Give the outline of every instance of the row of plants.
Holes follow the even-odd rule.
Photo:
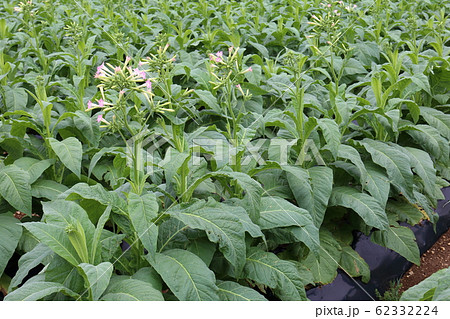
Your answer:
[[[421,260],[413,232],[399,222],[415,225],[423,220],[438,221],[433,208],[442,196],[440,188],[449,185],[450,87],[448,2],[444,1],[239,1],[68,1],[3,2],[0,12],[0,147],[3,152],[0,164],[0,276],[14,253],[21,255],[15,275],[3,274],[1,282],[9,300],[307,300],[305,288],[332,282],[339,269],[366,282],[371,278],[368,264],[351,248],[355,231],[371,234],[371,241],[396,251],[414,264]],[[23,282],[31,270],[41,264],[42,271]]]

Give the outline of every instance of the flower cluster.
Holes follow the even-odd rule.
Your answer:
[[[145,58],[140,62],[139,61],[139,66],[144,66],[148,68],[148,72],[156,73],[156,76],[158,79],[163,78],[173,69],[173,64],[176,60],[176,56],[168,57],[166,52],[169,47],[169,44],[167,44],[163,47],[159,47],[156,54],[150,54],[150,56]]]
[[[123,126],[127,120],[126,115],[130,106],[134,104],[132,113],[135,119],[139,122],[150,112],[174,112],[171,100],[158,97],[156,100],[153,84],[162,82],[157,86],[161,88],[161,84],[168,75],[175,59],[175,57],[168,58],[165,56],[168,46],[167,44],[164,48],[159,48],[157,54],[143,59],[136,65],[132,66],[132,58],[127,56],[122,66],[115,66],[109,63],[103,63],[98,66],[94,77],[101,82],[98,86],[101,94],[101,98],[94,102],[89,99],[86,111],[101,110],[96,114],[98,123],[106,124],[106,126],[113,125],[113,129]],[[139,108],[135,103],[137,96],[143,96],[147,101],[151,109],[147,110]],[[110,111],[120,114],[112,117],[113,123],[108,122],[103,116]],[[192,92],[192,90],[186,90],[183,94],[183,96]]]
[[[228,56],[224,55],[223,51],[219,51],[215,53],[209,53],[209,67],[210,73],[214,78],[214,80],[209,82],[214,86],[213,89],[215,90],[226,84],[229,80],[237,87],[244,97],[250,97],[249,93],[244,94],[239,84],[241,81],[244,74],[253,71],[251,67],[243,68],[240,64],[238,56],[239,48],[229,47],[228,52]]]
[[[73,21],[72,21],[64,27],[65,32],[65,36],[68,40],[69,44],[72,46],[76,46],[78,43],[83,37],[84,33],[84,29],[77,22]]]
[[[36,14],[36,11],[33,11],[34,7],[32,0],[28,0],[28,1],[19,3],[18,6],[14,7],[14,11],[17,12],[23,13],[24,15],[24,17],[33,16]]]
[[[313,33],[305,37],[316,40],[314,47],[317,51],[318,50],[317,46],[319,45],[320,39],[324,38],[325,42],[332,47],[331,50],[347,51],[348,49],[343,41],[339,41],[342,34],[340,31],[341,16],[345,13],[353,11],[357,8],[357,5],[347,5],[342,1],[334,1],[326,3],[321,3],[320,13],[311,15],[311,20],[307,23],[315,27],[312,29]]]

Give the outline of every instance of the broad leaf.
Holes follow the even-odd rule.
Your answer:
[[[80,141],[74,137],[70,137],[61,141],[61,142],[53,138],[49,138],[49,142],[51,147],[63,164],[79,178],[80,178],[81,174],[82,147],[82,145]]]
[[[225,257],[235,268],[237,275],[241,271],[245,263],[245,253],[246,249],[245,244],[244,228],[240,220],[233,214],[233,210],[239,210],[239,207],[231,207],[211,200],[207,202],[198,202],[186,207],[180,206],[168,211],[170,215],[180,220],[189,227],[196,229],[201,229],[205,231],[209,240],[219,244],[219,250],[223,253]]]
[[[283,170],[285,170],[289,185],[299,207],[306,209],[310,214],[314,221],[314,223],[318,228],[322,223],[324,214],[331,194],[333,179],[333,172],[330,168],[317,166],[306,170],[300,167],[288,166],[283,166]]]
[[[14,291],[10,293],[5,297],[5,301],[36,301],[55,293],[61,292],[68,296],[73,297],[71,298],[76,299],[80,296],[63,285],[59,283],[51,282],[33,282],[29,283],[27,282],[26,284]]]
[[[427,107],[420,107],[420,111],[421,115],[425,120],[428,124],[437,129],[441,134],[443,136],[448,140],[450,140],[450,114],[446,114],[436,109]]]
[[[376,231],[372,234],[371,241],[375,243],[393,250],[401,255],[411,262],[417,265],[421,264],[420,263],[420,254],[419,249],[415,241],[415,236],[411,229],[401,226],[391,226],[386,230],[380,231]]]
[[[219,289],[219,296],[221,300],[226,301],[266,301],[268,300],[255,290],[251,288],[243,286],[235,282],[229,281],[223,281],[217,280],[217,286]]]
[[[390,189],[390,183],[389,179],[386,175],[386,172],[381,167],[369,162],[365,164],[367,173],[367,180],[364,187],[375,199],[379,201],[383,208],[385,207],[388,200]]]
[[[90,297],[95,301],[99,300],[101,296],[108,286],[113,270],[113,265],[109,262],[103,262],[96,266],[89,264],[83,263],[79,265],[79,270],[81,274],[85,280],[85,287],[89,293]]]
[[[370,280],[370,270],[368,265],[362,257],[354,250],[349,246],[343,246],[339,266],[343,269],[349,274],[353,277],[358,277],[362,276],[362,280],[365,284]]]
[[[298,229],[297,239],[305,243],[312,252],[317,253],[319,249],[319,233],[317,227],[315,226],[309,213],[305,210],[296,206],[281,198],[271,197],[262,197],[262,205],[263,209],[260,213],[260,220],[258,222],[262,230],[283,227],[296,226]]]
[[[57,254],[66,260],[74,266],[77,266],[81,261],[78,256],[77,252],[72,245],[70,241],[68,236],[63,227],[39,222],[29,222],[22,225],[35,236],[38,240],[46,245],[50,248]]]
[[[424,183],[425,190],[429,195],[433,196],[436,182],[437,178],[436,177],[436,171],[433,162],[430,157],[426,152],[416,148],[405,147],[410,157],[413,169],[415,173],[421,177]]]
[[[217,114],[222,114],[222,110],[220,106],[217,101],[217,99],[210,91],[195,89],[195,93],[210,109],[214,110]]]
[[[152,265],[160,275],[164,281],[177,298],[182,301],[219,300],[218,294],[218,289],[215,283],[215,275],[198,256],[188,251],[177,249],[171,249],[160,254],[156,253],[155,261]]]
[[[126,278],[128,279],[118,280],[113,282],[107,289],[101,300],[110,301],[164,301],[161,291],[156,290],[151,284],[140,280]]]
[[[29,174],[25,171],[18,167],[14,165],[8,165],[0,169],[0,195],[13,207],[21,212],[31,215],[32,205],[32,200],[31,187],[29,182],[30,178]]]
[[[51,199],[49,200],[54,200],[58,198],[58,196],[68,190],[68,187],[64,185],[54,181],[50,180],[39,180],[32,184],[31,186],[31,190],[32,194],[33,197]]]
[[[363,162],[362,163],[361,157],[358,151],[353,147],[349,145],[342,144],[340,145],[339,146],[338,157],[341,158],[349,160],[352,163],[356,166],[359,172],[360,183],[361,183],[364,189],[366,187],[367,179],[367,172]]]
[[[341,186],[333,189],[330,201],[330,206],[342,206],[354,210],[364,221],[368,225],[380,229],[388,229],[388,220],[385,211],[377,200],[369,195],[360,192],[356,189],[349,187]]]
[[[245,277],[256,282],[257,283],[266,285],[271,288],[276,295],[282,300],[307,300],[303,282],[296,266],[292,262],[279,259],[275,254],[255,248],[251,248],[246,259],[247,261],[244,268],[244,273]]]
[[[413,175],[411,171],[411,166],[409,157],[401,151],[382,142],[368,139],[363,139],[362,144],[371,155],[374,162],[379,165],[385,168],[392,184],[409,199],[415,198],[412,192],[413,182]]]
[[[22,157],[14,162],[14,166],[15,165],[19,167],[28,172],[29,176],[30,176],[29,183],[32,184],[41,176],[44,171],[54,163],[53,159],[42,160],[38,160],[33,158],[27,157]]]
[[[158,235],[158,228],[153,221],[157,217],[159,208],[156,197],[153,193],[148,193],[142,196],[139,196],[131,192],[128,196],[128,207],[129,217],[136,232],[143,245],[148,251],[147,257],[151,259],[155,255]]]
[[[11,281],[10,288],[14,288],[21,284],[23,280],[33,268],[44,262],[47,258],[53,254],[52,250],[44,244],[39,243],[34,249],[25,254],[20,257],[18,264],[19,268],[16,274]],[[0,225],[2,224],[0,221]]]
[[[326,144],[328,148],[334,157],[335,159],[337,156],[341,141],[341,135],[338,124],[333,120],[324,118],[319,120],[318,119],[318,124],[321,129],[326,142]]]
[[[449,142],[446,138],[442,137],[439,131],[435,128],[431,126],[427,125],[415,125],[413,130],[408,130],[407,132],[415,141],[419,145],[426,151],[436,159],[441,160],[445,163],[449,163],[449,155],[450,149]]]
[[[450,268],[445,268],[447,269],[442,269],[436,272],[418,284],[410,288],[403,293],[401,297],[400,301],[409,301],[428,300],[439,301],[437,300],[445,301],[449,301],[450,289],[449,285],[450,273]]]
[[[11,216],[0,215],[0,278],[8,262],[14,253],[15,249],[18,244],[22,234],[22,228],[19,221],[15,218]]]
[[[321,230],[320,233],[320,242],[321,244],[320,249],[319,256],[317,256],[311,252],[307,255],[306,259],[301,263],[312,272],[315,282],[325,284],[329,283],[333,281],[337,274],[337,270],[341,257],[341,247],[329,231]]]
[[[113,210],[118,213],[123,215],[128,216],[127,204],[125,200],[120,197],[116,192],[108,191],[100,184],[98,184],[91,186],[85,183],[78,183],[62,194],[60,197],[69,200],[73,200],[82,198],[95,200],[101,204],[105,206],[111,206]]]

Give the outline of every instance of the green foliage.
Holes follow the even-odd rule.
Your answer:
[[[0,276],[14,252],[20,254],[19,269],[11,279],[6,300],[265,300],[270,296],[283,300],[306,300],[305,286],[329,284],[340,269],[367,282],[371,276],[368,265],[351,247],[355,230],[371,235],[371,241],[395,251],[413,263],[419,263],[419,253],[413,233],[398,222],[415,224],[427,219],[435,224],[437,217],[433,210],[450,178],[449,142],[450,138],[449,105],[448,17],[449,3],[437,0],[427,1],[357,2],[357,7],[341,1],[185,1],[114,1],[94,0],[77,2],[65,1],[4,2],[0,17]],[[410,298],[444,298],[446,290],[439,285]],[[21,285],[30,270],[39,265],[45,266],[42,272]]]
[[[450,268],[446,268],[438,271],[418,284],[410,288],[403,293],[400,299],[402,301],[424,300],[429,301],[448,301],[450,298],[450,286],[449,284]]]

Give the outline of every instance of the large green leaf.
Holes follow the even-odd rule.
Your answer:
[[[0,278],[9,260],[12,256],[18,244],[22,234],[22,228],[19,221],[15,218],[11,216],[0,215]]]
[[[385,170],[377,165],[370,162],[365,163],[367,174],[367,180],[364,187],[375,199],[379,201],[383,208],[385,207],[388,200],[390,189],[390,184],[388,176],[386,174]]]
[[[341,140],[341,135],[338,124],[334,120],[330,119],[323,118],[317,121],[317,122],[322,131],[324,137],[328,148],[332,154],[336,158],[338,155],[338,151],[340,146]]]
[[[198,256],[190,252],[179,249],[172,249],[156,255],[155,261],[152,265],[160,275],[164,281],[177,298],[182,301],[219,300],[218,294],[218,289],[215,283],[215,275]]]
[[[424,183],[425,191],[432,196],[435,192],[435,186],[437,178],[436,177],[436,171],[434,167],[434,164],[430,157],[426,152],[416,148],[406,147],[404,148],[409,152],[407,152],[410,157],[412,163],[412,167],[415,173],[421,177]]]
[[[447,269],[442,269],[436,272],[418,284],[410,288],[403,293],[400,300],[403,301],[417,301],[421,300],[444,301],[450,301],[450,268],[445,268]]]
[[[315,225],[319,228],[322,223],[329,200],[332,192],[333,180],[333,171],[331,168],[323,166],[316,166],[310,168],[307,170],[310,176],[312,185],[313,193],[314,207],[312,213],[312,217]],[[298,205],[302,208],[301,204]]]
[[[72,245],[70,241],[68,236],[63,227],[55,225],[38,222],[29,222],[22,225],[35,236],[38,240],[46,245],[50,248],[57,254],[66,260],[74,266],[76,266],[81,262],[78,256],[77,252]]]
[[[192,195],[195,189],[205,180],[212,177],[221,177],[230,178],[236,181],[239,186],[245,193],[245,194],[241,202],[243,207],[245,208],[253,222],[256,222],[259,218],[260,200],[263,190],[260,184],[245,173],[228,171],[217,171],[206,174],[202,177],[198,179],[191,185],[187,191],[188,197]]]
[[[363,162],[362,163],[361,157],[358,151],[353,147],[349,145],[348,145],[343,144],[339,145],[338,157],[341,158],[349,160],[352,163],[356,166],[359,172],[359,176],[361,185],[362,185],[364,189],[366,187],[367,179],[367,172]]]
[[[55,153],[64,165],[78,177],[80,178],[81,172],[82,149],[82,145],[80,141],[74,137],[70,137],[61,141],[61,142],[53,138],[49,138],[49,142],[51,147]]]
[[[340,186],[333,189],[330,201],[330,206],[342,206],[354,210],[364,221],[367,225],[381,229],[388,229],[388,220],[384,210],[376,199],[369,195],[362,193],[356,189],[344,186]]]
[[[180,220],[185,224],[194,229],[201,229],[205,231],[209,240],[219,244],[219,250],[223,253],[225,257],[235,268],[237,275],[241,271],[245,263],[245,250],[246,252],[244,229],[243,225],[239,219],[233,214],[233,210],[238,210],[238,207],[232,207],[211,200],[207,202],[200,201],[189,206],[184,207],[182,206],[169,210],[170,215]]]
[[[5,93],[4,98],[5,96],[5,104],[7,111],[25,110],[27,105],[28,99],[28,95],[24,88],[14,87],[16,88],[11,88],[7,86],[4,86]]]
[[[296,200],[298,206],[305,209],[312,214],[314,210],[314,196],[310,177],[307,170],[301,167],[293,166],[289,166],[287,165],[282,167],[286,174],[287,179],[290,188]]]
[[[76,115],[73,120],[75,126],[84,136],[88,142],[96,148],[99,142],[100,132],[99,126],[95,119],[87,115],[86,112],[80,111],[75,112]]]
[[[196,89],[195,92],[200,99],[211,109],[220,114],[222,113],[222,110],[220,106],[217,101],[217,98],[209,91]]]
[[[14,166],[15,165],[19,167],[28,172],[28,173],[30,177],[29,183],[32,184],[41,176],[44,171],[54,163],[54,159],[38,160],[33,158],[27,157],[22,157],[14,162]]]
[[[428,107],[420,107],[420,114],[425,120],[428,124],[435,128],[439,131],[441,135],[447,138],[447,140],[450,140],[450,114],[446,114],[436,109]]]
[[[392,184],[410,200],[414,199],[413,188],[413,176],[409,157],[398,149],[380,141],[365,139],[361,143],[371,155],[374,162],[379,165],[385,168]]]
[[[95,266],[91,264],[83,263],[80,264],[79,267],[80,274],[84,277],[85,281],[85,287],[89,293],[89,296],[95,301],[99,300],[101,296],[108,286],[113,270],[113,265],[109,262],[104,262]]]
[[[161,291],[156,290],[150,283],[140,280],[126,278],[122,280],[117,280],[112,283],[107,289],[101,300],[110,301],[164,301]]]
[[[33,282],[27,283],[21,287],[14,291],[10,293],[5,297],[5,301],[36,301],[41,299],[52,294],[60,292],[75,299],[76,299],[80,296],[63,285],[59,283],[51,282],[44,282]]]
[[[52,200],[56,199],[60,195],[69,189],[68,188],[68,187],[52,180],[39,180],[32,184],[31,186],[32,197],[42,198],[46,198]]]
[[[104,227],[107,221],[109,220],[111,212],[111,206],[108,206],[100,217],[97,223],[94,233],[92,241],[92,245],[91,254],[90,260],[95,264],[99,264],[102,259],[101,252],[101,237],[104,230]]]
[[[449,153],[450,151],[449,140],[441,136],[440,132],[435,128],[431,126],[427,125],[415,125],[413,130],[407,130],[408,134],[415,140],[415,142],[431,155],[438,160],[442,160],[445,164],[449,162]]]
[[[283,170],[285,170],[289,185],[299,207],[306,209],[311,215],[316,226],[319,227],[322,223],[324,215],[332,189],[333,179],[333,172],[329,167],[318,166],[307,169],[291,166],[283,166]]]
[[[32,200],[31,187],[29,182],[30,178],[29,174],[25,171],[18,167],[14,165],[8,165],[0,169],[0,195],[12,206],[16,209],[31,216],[32,204]]]
[[[283,300],[307,300],[303,282],[299,272],[295,264],[289,261],[282,260],[272,253],[263,251],[257,248],[251,248],[246,259],[247,261],[244,268],[244,273],[245,277],[260,284],[266,285],[271,288],[278,297]]]
[[[126,201],[120,197],[116,192],[111,191],[107,191],[101,184],[97,184],[93,186],[89,186],[88,184],[84,183],[78,183],[65,192],[66,193],[61,194],[60,198],[64,198],[68,200],[74,200],[82,198],[95,200],[101,204],[107,206],[111,206],[113,210],[118,213],[123,215],[128,216],[128,212],[127,205]]]
[[[79,235],[85,237],[87,253],[87,257],[91,258],[94,247],[93,243],[95,228],[84,209],[78,204],[76,202],[63,200],[57,200],[43,203],[44,218],[43,220],[48,224],[55,225],[65,230],[78,224],[82,227],[82,231],[84,234]],[[87,262],[87,259],[82,261]]]
[[[371,237],[371,241],[375,243],[393,250],[401,255],[411,262],[412,262],[418,265],[420,264],[420,254],[419,249],[415,240],[415,236],[411,229],[401,226],[392,226],[385,230],[374,231]]]
[[[362,257],[354,250],[349,246],[343,246],[339,266],[343,269],[349,274],[353,277],[357,277],[362,276],[362,280],[365,284],[370,280],[370,270],[368,265]]]
[[[259,216],[260,200],[263,190],[259,183],[246,174],[238,172],[224,172],[220,173],[233,179],[237,182],[240,187],[244,190],[245,194],[243,198],[243,203],[252,221],[255,222],[258,220]],[[213,173],[216,175],[216,172]]]
[[[320,233],[320,243],[321,243],[319,256],[317,256],[311,252],[307,255],[306,259],[301,263],[312,272],[315,282],[325,284],[329,283],[333,281],[337,274],[337,270],[341,257],[341,247],[329,231],[321,230]]]
[[[47,258],[53,254],[52,250],[44,244],[40,243],[33,249],[20,257],[18,264],[19,268],[16,274],[12,279],[10,285],[10,289],[16,287],[21,284],[24,278],[28,275],[29,271],[38,265],[44,262]]]
[[[142,196],[137,195],[131,192],[128,196],[128,207],[129,217],[136,232],[143,245],[148,251],[147,258],[153,258],[156,252],[156,248],[158,235],[158,228],[153,221],[157,217],[159,208],[156,197],[153,193],[148,193]]]
[[[304,242],[313,253],[317,253],[319,249],[319,233],[317,228],[314,224],[310,215],[307,211],[292,204],[285,199],[274,197],[263,197],[261,202],[263,207],[260,213],[260,219],[258,223],[263,230],[268,229],[272,229],[282,227],[296,226],[298,233],[294,232],[298,240]]]
[[[229,281],[223,281],[217,280],[217,286],[219,289],[219,296],[221,300],[226,301],[266,301],[268,300],[255,290],[251,288],[243,286],[235,282]]]

